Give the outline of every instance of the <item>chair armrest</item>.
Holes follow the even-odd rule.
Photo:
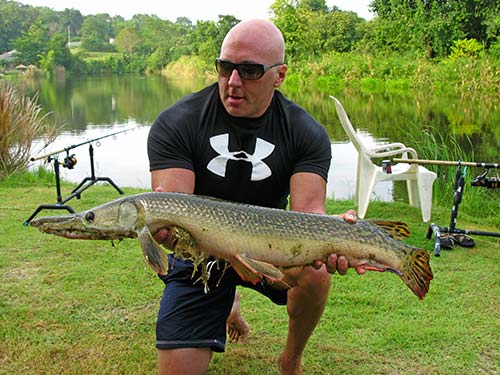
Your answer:
[[[400,143],[389,143],[391,144],[386,144],[378,146],[372,147],[368,150],[373,151],[380,151],[384,150],[389,151],[392,149],[397,148],[402,149],[407,148],[404,144]]]
[[[367,153],[370,158],[379,158],[398,155],[402,155],[402,158],[407,159],[409,154],[413,160],[417,158],[417,154],[415,149],[408,147],[401,148],[387,151],[382,151],[387,149],[387,146],[381,147],[380,146],[368,150]]]

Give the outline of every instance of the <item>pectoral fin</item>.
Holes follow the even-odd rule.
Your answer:
[[[166,275],[168,272],[168,258],[166,254],[160,246],[155,240],[147,226],[144,226],[138,236],[143,253],[146,261],[151,267],[154,271],[160,275]]]
[[[254,284],[258,283],[262,278],[263,276],[267,278],[273,282],[277,282],[281,281],[284,276],[282,272],[277,268],[271,264],[253,259],[246,256],[242,254],[238,254],[230,262],[233,267],[243,280],[252,282]]]

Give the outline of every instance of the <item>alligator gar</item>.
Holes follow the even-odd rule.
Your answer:
[[[194,260],[207,255],[225,259],[246,280],[258,282],[263,276],[277,282],[283,278],[282,269],[310,265],[316,260],[325,260],[329,254],[345,255],[351,267],[359,267],[369,270],[392,272],[400,276],[403,281],[418,298],[422,299],[428,291],[430,282],[433,277],[429,262],[430,255],[426,250],[413,247],[393,238],[377,225],[367,220],[359,220],[354,224],[347,223],[337,216],[289,211],[237,203],[190,194],[157,192],[127,196],[79,213],[61,216],[41,217],[30,222],[44,232],[68,238],[96,240],[115,240],[138,237],[146,260],[158,274],[168,273],[168,257],[152,235],[162,228],[179,229],[188,236],[189,240],[175,246],[174,255],[183,256],[190,251]]]

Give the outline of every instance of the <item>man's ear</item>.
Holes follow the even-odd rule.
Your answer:
[[[280,87],[281,85],[284,81],[286,77],[287,70],[288,68],[286,64],[280,65],[277,71],[276,78],[274,83],[274,87]]]

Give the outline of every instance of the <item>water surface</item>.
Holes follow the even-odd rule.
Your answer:
[[[58,122],[65,125],[56,141],[38,155],[66,148],[127,129],[132,130],[93,143],[96,176],[110,177],[119,186],[149,188],[150,180],[146,150],[146,140],[150,125],[159,113],[186,94],[200,89],[210,82],[183,78],[171,80],[158,76],[107,76],[57,80],[23,81],[23,87],[30,95],[39,92],[39,104],[47,111],[53,111]],[[453,134],[463,149],[470,155],[469,161],[500,162],[500,106],[498,102],[450,95],[415,94],[407,91],[396,94],[371,94],[353,90],[336,92],[333,88],[331,94],[340,99],[353,123],[362,138],[371,145],[379,145],[390,142],[402,142],[418,150],[418,142],[429,134],[439,137],[446,134]],[[285,86],[281,89],[286,95],[309,111],[327,130],[332,143],[333,160],[328,183],[328,196],[339,199],[352,198],[355,188],[356,152],[339,123],[333,103],[327,95],[311,87],[294,88]],[[89,143],[68,150],[78,161],[74,169],[61,168],[61,175],[69,181],[78,182],[90,175]],[[384,200],[405,199],[400,196],[403,189],[395,190],[391,182],[377,184],[375,197]],[[58,155],[61,162],[66,155],[66,151]]]

